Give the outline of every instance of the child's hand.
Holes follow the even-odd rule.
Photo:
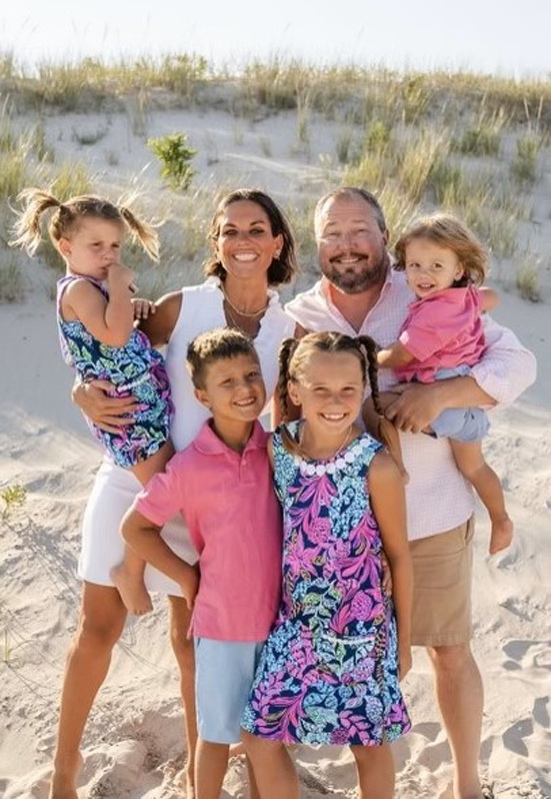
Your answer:
[[[139,321],[147,319],[151,313],[152,316],[156,311],[155,303],[146,299],[140,298],[132,298],[131,301],[133,306],[134,320]]]
[[[199,573],[196,567],[188,569],[185,577],[180,583],[180,587],[189,609],[192,611],[199,586]]]
[[[113,263],[109,265],[107,279],[110,289],[123,287],[135,292],[135,287],[133,283],[134,277],[134,273],[130,268],[118,263]]]
[[[398,646],[398,673],[399,681],[402,681],[411,669],[412,663],[411,647],[409,646]]]

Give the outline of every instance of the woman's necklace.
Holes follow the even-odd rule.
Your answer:
[[[237,321],[230,310],[230,304],[228,304],[225,309],[225,315],[229,326],[237,330],[251,338],[255,338],[259,331],[260,327],[260,320],[254,320],[254,331],[252,328],[248,329],[245,325]],[[249,320],[246,321],[250,324]]]
[[[347,430],[344,439],[332,455],[327,458],[319,459],[312,459],[315,460],[330,460],[336,457],[346,445],[348,441],[353,425],[350,425]],[[299,429],[298,438],[298,442],[299,447],[308,459],[309,455],[305,452],[302,441],[303,435],[304,426],[302,425]]]
[[[227,294],[223,285],[222,285],[221,289],[226,303],[235,313],[242,317],[247,318],[253,318],[257,317],[265,312],[268,307],[269,303],[269,298],[265,305],[260,309],[256,311],[252,312],[246,312],[241,310],[234,305],[230,300]]]

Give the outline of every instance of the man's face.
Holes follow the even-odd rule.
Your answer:
[[[359,198],[340,198],[327,203],[320,218],[316,232],[319,265],[322,272],[333,285],[347,294],[354,294],[362,292],[384,280],[389,262],[389,258],[386,248],[388,241],[388,231],[382,232],[370,207],[364,200]]]

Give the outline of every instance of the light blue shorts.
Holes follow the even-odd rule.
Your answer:
[[[454,408],[443,411],[431,424],[432,429],[437,437],[446,437],[463,443],[479,441],[487,434],[490,425],[485,410],[475,407],[467,408]],[[470,374],[470,367],[465,364],[452,369],[439,369],[435,374],[435,381]]]
[[[231,642],[202,638],[194,638],[196,711],[198,734],[201,739],[215,743],[227,744],[238,743],[240,739],[240,721],[247,702],[264,641],[258,642]]]

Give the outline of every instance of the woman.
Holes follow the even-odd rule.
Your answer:
[[[183,449],[194,438],[209,413],[194,398],[192,382],[184,364],[188,344],[197,334],[219,326],[230,326],[254,337],[269,398],[273,394],[277,380],[277,353],[282,340],[292,335],[296,325],[283,311],[273,287],[291,281],[296,269],[293,238],[285,218],[275,203],[261,191],[241,189],[224,196],[217,207],[209,233],[212,252],[205,265],[206,282],[165,295],[156,305],[155,312],[140,324],[154,347],[166,345],[166,365],[176,410],[170,433],[176,450]],[[77,799],[75,784],[79,763],[79,746],[87,718],[97,692],[107,675],[112,649],[124,627],[127,612],[110,578],[110,570],[123,559],[123,542],[118,533],[121,519],[141,487],[132,473],[104,461],[99,471],[85,512],[79,574],[84,583],[78,629],[68,654],[63,687],[50,799]],[[192,648],[186,636],[191,615],[177,585],[149,566],[145,575],[146,588],[168,595],[171,643],[180,671],[188,754],[186,777],[188,787],[193,787],[193,758],[196,739]],[[113,399],[104,394],[110,384],[98,383],[74,388],[73,399],[94,423],[107,430],[115,430],[125,423],[124,416],[137,408],[132,399]],[[181,521],[176,519],[164,528],[163,537],[179,556],[192,563],[197,559]]]

